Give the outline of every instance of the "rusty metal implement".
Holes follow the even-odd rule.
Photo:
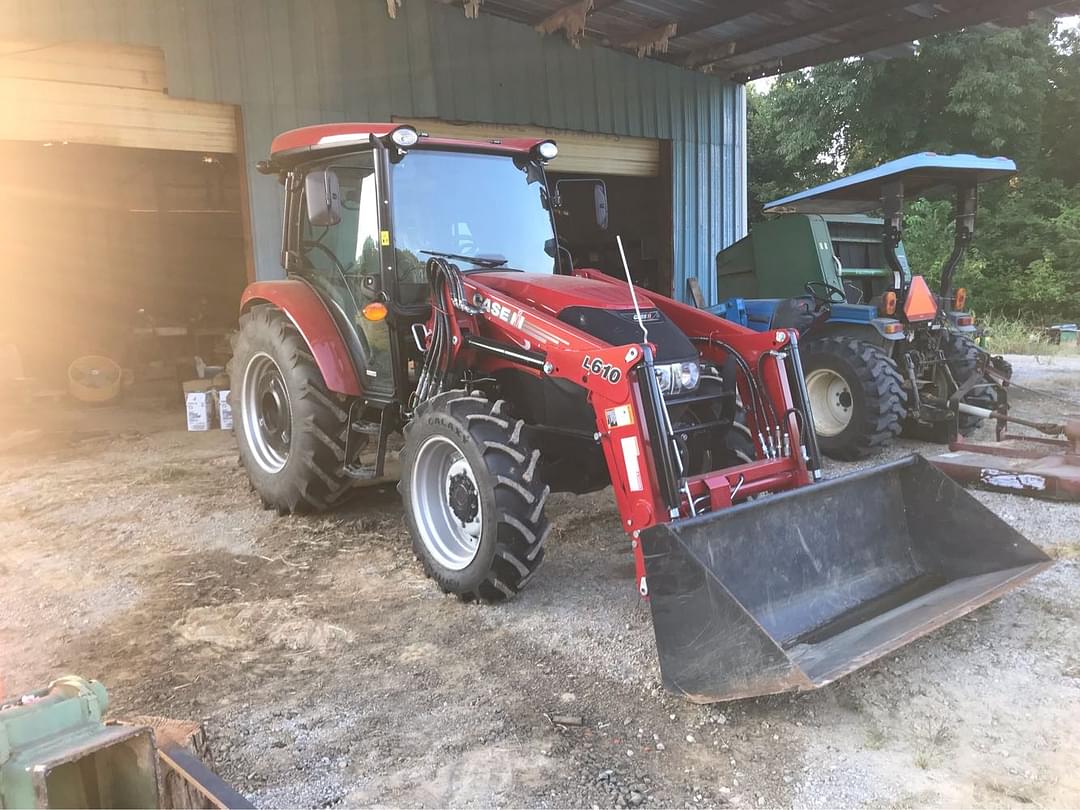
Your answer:
[[[997,443],[973,443],[960,438],[950,444],[950,452],[933,457],[931,462],[954,480],[981,488],[1056,500],[1080,501],[1080,416],[1066,417],[1062,423],[1036,423],[1006,415],[998,423],[1016,422],[1060,438],[1006,433],[999,428]]]

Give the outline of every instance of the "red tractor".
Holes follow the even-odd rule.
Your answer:
[[[545,166],[558,152],[552,140],[512,139],[475,142],[434,138],[394,123],[311,126],[280,135],[259,170],[279,177],[285,191],[282,261],[287,280],[256,282],[245,291],[232,369],[234,414],[241,457],[262,503],[284,514],[330,508],[357,481],[397,478],[413,546],[428,575],[446,592],[494,604],[524,589],[542,563],[551,527],[544,508],[550,491],[588,492],[611,485],[635,560],[637,591],[651,602],[664,683],[694,700],[709,701],[819,686],[1002,594],[1050,563],[1043,554],[918,457],[823,483],[794,330],[756,332],[596,271],[577,269],[558,236]],[[392,446],[400,448],[400,473],[391,474]]]

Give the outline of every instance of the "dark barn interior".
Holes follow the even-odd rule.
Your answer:
[[[4,222],[7,250],[1,343],[15,343],[26,375],[61,385],[69,363],[88,353],[108,356],[127,368],[149,358],[214,355],[214,346],[235,322],[237,303],[246,279],[237,159],[234,155],[52,143],[3,142],[0,146],[0,163],[9,168],[0,181],[0,218]]]

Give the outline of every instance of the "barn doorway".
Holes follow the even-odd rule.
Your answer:
[[[227,331],[235,324],[238,301],[246,280],[244,228],[241,215],[239,170],[236,155],[71,144],[0,141],[0,163],[8,168],[0,178],[0,218],[6,238],[5,276],[0,342],[17,346],[26,375],[62,386],[71,361],[86,355],[105,355],[126,368],[183,357],[205,356],[207,363],[220,354]],[[165,367],[168,376],[184,372]]]

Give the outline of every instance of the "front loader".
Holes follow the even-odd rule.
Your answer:
[[[512,597],[530,582],[541,565],[551,526],[544,508],[550,491],[586,492],[611,486],[635,562],[637,590],[652,606],[662,675],[669,688],[699,702],[818,687],[995,598],[1050,565],[1047,557],[917,456],[849,478],[823,482],[794,329],[756,332],[594,271],[578,268],[558,239],[544,167],[558,154],[555,142],[526,139],[471,141],[431,138],[406,125],[342,124],[309,127],[279,135],[260,170],[278,177],[285,189],[282,259],[286,280],[254,283],[245,293],[232,368],[234,421],[242,459],[263,505],[285,513],[327,509],[346,495],[352,483],[397,478],[414,549],[427,574],[446,592],[492,604]]]

